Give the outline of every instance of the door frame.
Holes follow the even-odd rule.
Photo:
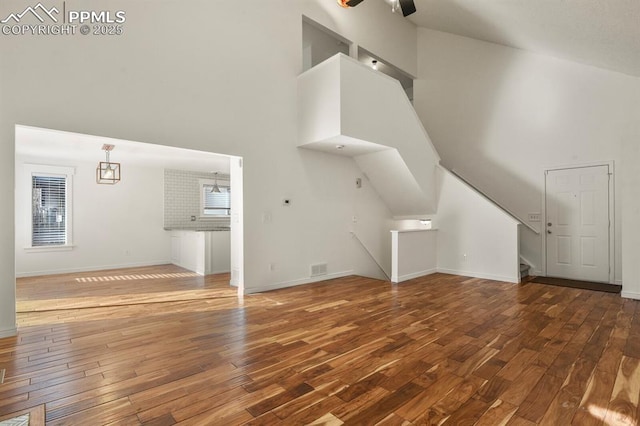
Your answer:
[[[608,166],[609,182],[608,193],[609,211],[609,283],[614,285],[615,277],[615,203],[615,165],[613,160],[609,161],[604,161],[544,167],[542,177],[543,190],[541,215],[542,221],[541,227],[542,243],[541,260],[543,276],[547,276],[547,237],[546,226],[547,222],[546,211],[546,205],[547,191],[546,182],[547,172],[556,170],[573,169],[602,166]]]

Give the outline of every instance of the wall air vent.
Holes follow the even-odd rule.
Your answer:
[[[326,263],[323,263],[319,264],[315,264],[310,266],[311,274],[310,272],[311,277],[318,276],[327,275],[327,265]]]

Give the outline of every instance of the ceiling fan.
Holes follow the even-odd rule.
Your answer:
[[[414,0],[386,0],[384,1],[390,4],[392,8],[392,12],[401,11],[404,17],[408,16],[416,12]],[[337,0],[337,3],[341,6],[345,8],[354,7],[361,3],[364,0]]]

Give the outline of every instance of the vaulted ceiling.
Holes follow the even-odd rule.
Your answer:
[[[418,11],[407,18],[418,26],[451,33],[578,62],[635,76],[640,76],[640,0],[414,0]]]

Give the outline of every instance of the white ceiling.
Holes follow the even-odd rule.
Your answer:
[[[25,126],[16,126],[16,154],[34,158],[55,159],[66,161],[98,162],[105,160],[105,153],[101,149],[103,144],[111,144],[116,146],[111,153],[111,161],[121,163],[123,167],[127,165],[133,165],[204,172],[218,172],[228,174],[230,166],[228,156],[206,152],[185,149],[153,144],[143,143],[61,131]]]
[[[415,0],[417,12],[408,18],[419,26],[535,52],[616,71],[635,76],[640,76],[640,0]]]

